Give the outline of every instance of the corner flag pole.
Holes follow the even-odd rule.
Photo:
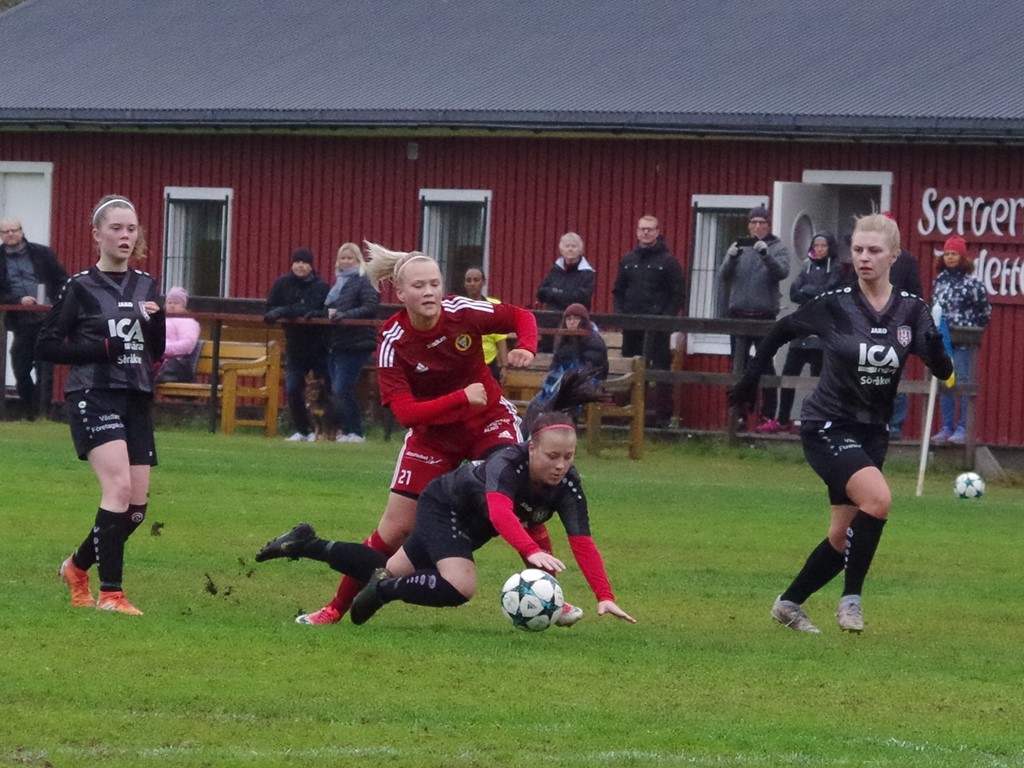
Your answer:
[[[916,493],[918,497],[922,496],[924,482],[924,478],[928,460],[928,452],[930,440],[930,433],[938,387],[938,379],[932,375],[929,391],[921,445]],[[942,336],[947,353],[952,359],[952,346],[947,323],[942,313],[941,307],[937,302],[932,309],[932,314],[934,322]]]

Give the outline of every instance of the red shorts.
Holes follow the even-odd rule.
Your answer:
[[[499,446],[522,442],[521,422],[515,407],[503,398],[497,406],[489,408],[478,417],[458,424],[409,429],[407,433],[397,461],[391,484],[391,491],[416,498],[431,480],[458,467],[465,461],[480,459]]]

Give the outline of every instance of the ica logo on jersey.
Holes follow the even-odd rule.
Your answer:
[[[109,318],[108,323],[108,332],[111,337],[117,337],[123,340],[126,354],[119,356],[117,363],[122,364],[139,364],[143,362],[141,356],[133,353],[144,351],[144,338],[140,322],[137,318],[123,318],[119,319]]]
[[[865,374],[860,377],[860,384],[865,385],[887,386],[892,382],[893,376],[899,367],[899,359],[895,349],[888,345],[878,344],[869,344],[862,342],[859,346],[858,373]]]

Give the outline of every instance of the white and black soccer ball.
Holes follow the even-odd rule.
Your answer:
[[[975,472],[964,472],[955,478],[954,491],[958,497],[964,499],[980,498],[984,494],[985,488],[985,482],[983,478]]]
[[[552,625],[565,603],[562,588],[554,577],[539,569],[530,568],[513,575],[505,582],[501,592],[501,608],[516,628],[531,631],[542,631]]]

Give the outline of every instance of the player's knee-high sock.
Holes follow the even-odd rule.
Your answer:
[[[126,538],[131,536],[145,520],[146,514],[148,507],[148,503],[142,504],[129,504],[126,515]]]
[[[364,585],[370,574],[360,579],[354,579],[347,576],[342,579],[336,592],[329,605],[342,614],[348,611],[352,602]],[[398,548],[388,545],[380,536],[376,529],[363,544],[384,556],[385,561],[396,552]]]
[[[846,571],[843,595],[861,595],[864,581],[879,543],[886,521],[869,515],[862,510],[858,510],[847,531],[846,550]]]
[[[417,571],[407,576],[388,578],[379,582],[377,592],[383,603],[399,600],[410,604],[435,607],[449,607],[461,605],[469,600],[449,582],[442,577],[436,569]]]
[[[101,524],[101,520],[105,519],[104,514],[112,514],[102,508],[98,508],[93,527],[91,529],[76,551],[72,555],[73,564],[77,567],[83,570],[87,570],[96,563],[96,533],[97,527]]]
[[[124,548],[127,535],[127,513],[114,513],[101,508],[98,513],[93,535],[95,558],[98,568],[101,592],[121,591],[122,587],[124,552]]]
[[[331,541],[318,538],[304,544],[301,557],[327,563],[331,568],[361,582],[368,580],[375,570],[386,565],[387,557],[364,544],[351,542]]]
[[[804,566],[784,593],[780,596],[782,600],[786,600],[801,604],[805,602],[808,597],[826,585],[842,571],[844,566],[844,555],[834,549],[826,537],[812,552],[807,559]]]

